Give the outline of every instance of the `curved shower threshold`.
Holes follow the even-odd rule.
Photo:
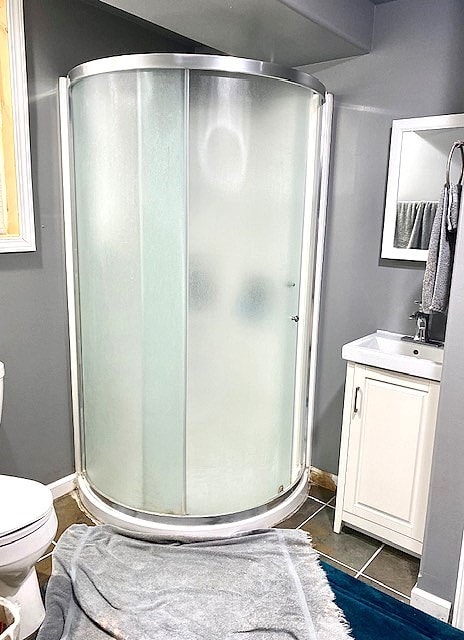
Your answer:
[[[112,505],[97,494],[83,475],[78,476],[77,485],[81,502],[87,511],[94,517],[105,524],[109,524],[123,532],[134,534],[149,534],[166,538],[216,538],[225,537],[257,529],[271,527],[285,519],[301,506],[307,496],[308,478],[308,471],[305,470],[300,479],[291,490],[281,497],[257,508],[248,510],[245,517],[232,521],[226,521],[228,516],[207,516],[203,518],[194,518],[195,524],[191,524],[192,518],[179,516],[161,516],[157,519],[146,519],[144,512],[136,512],[132,515]]]

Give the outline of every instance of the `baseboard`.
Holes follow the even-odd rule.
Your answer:
[[[464,534],[461,543],[461,548],[458,571],[456,590],[453,608],[452,626],[464,631]]]
[[[76,481],[77,475],[78,474],[74,473],[59,479],[47,485],[51,491],[54,499],[58,498],[64,495],[69,493],[74,490],[76,486]]]
[[[317,485],[333,491],[335,491],[337,487],[338,477],[332,473],[321,470],[311,466],[310,471],[310,482]]]
[[[449,622],[450,615],[451,611],[452,603],[419,588],[416,586],[412,589],[410,605],[444,622]]]

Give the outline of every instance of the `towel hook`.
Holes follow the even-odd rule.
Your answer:
[[[464,174],[464,140],[457,140],[452,146],[448,158],[446,168],[446,177],[445,186],[448,187],[450,186],[450,172],[452,159],[455,149],[459,148],[461,155],[461,172],[458,183],[461,186]]]

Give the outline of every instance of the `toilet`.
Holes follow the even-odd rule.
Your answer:
[[[32,634],[42,623],[45,613],[34,565],[45,552],[54,538],[57,528],[57,520],[53,505],[53,497],[51,491],[45,486],[36,481],[4,475],[0,475],[0,596],[16,603],[20,608],[20,632],[19,639],[22,640]],[[4,365],[0,362],[0,419],[2,406],[3,390]]]

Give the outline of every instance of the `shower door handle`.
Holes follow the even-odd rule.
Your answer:
[[[296,324],[299,320],[299,316],[297,315],[293,315],[292,317],[291,315],[291,320],[295,322]]]

